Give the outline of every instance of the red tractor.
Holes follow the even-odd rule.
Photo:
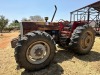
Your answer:
[[[78,18],[77,17],[77,21],[71,21],[71,23],[67,21],[62,20],[62,19],[58,22],[53,22],[54,17],[57,10],[57,8],[55,5],[56,10],[55,11],[52,19],[51,22],[47,22],[48,18],[49,17],[45,17],[46,22],[21,22],[20,25],[20,34],[18,38],[11,41],[12,47],[15,48],[15,57],[16,61],[18,64],[20,68],[26,68],[24,69],[32,71],[37,70],[39,70],[46,67],[46,66],[50,64],[50,63],[53,59],[55,54],[56,47],[55,45],[57,44],[61,46],[66,49],[71,50],[78,54],[85,54],[89,53],[94,43],[95,37],[95,33],[93,29],[89,24],[89,21],[90,9],[92,9],[92,5],[93,6],[97,4],[98,4],[98,8],[100,8],[100,1],[96,2],[98,3],[94,3],[90,5],[86,6],[87,7],[91,7],[88,9],[87,20],[78,20]],[[71,12],[71,16],[72,16],[74,12],[81,10],[82,8],[75,11]],[[93,7],[96,11],[97,9]],[[71,24],[72,23],[74,24]]]

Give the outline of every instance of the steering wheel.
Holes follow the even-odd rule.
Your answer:
[[[65,22],[65,20],[61,19],[57,22]]]

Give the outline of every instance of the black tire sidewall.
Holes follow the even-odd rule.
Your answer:
[[[74,31],[72,34],[71,38],[73,39],[71,40],[68,48],[71,49],[76,53],[80,55],[83,55],[89,53],[94,43],[95,37],[95,33],[92,27],[91,27],[87,25],[82,25],[84,26],[78,26]],[[92,32],[93,37],[92,44],[91,43],[90,48],[89,46],[86,50],[82,49],[80,42],[82,37],[84,34],[85,33],[87,32],[88,31]],[[79,36],[77,38],[73,38],[76,36]],[[83,27],[83,29],[79,28],[82,27]],[[76,32],[81,31],[78,33]]]
[[[42,35],[37,35],[33,37],[31,37],[29,36],[27,41],[24,42],[22,46],[21,48],[20,46],[19,58],[22,66],[27,70],[38,70],[45,67],[46,66],[53,60],[55,53],[56,48],[55,47],[54,43],[50,38],[50,36],[47,37]],[[27,59],[26,54],[28,47],[33,43],[37,41],[43,41],[47,43],[49,45],[50,49],[50,54],[48,58],[42,63],[38,64],[34,64],[30,63]]]
[[[86,53],[90,52],[91,49],[94,43],[94,39],[95,37],[93,29],[90,27],[86,29],[81,33],[78,43],[79,43],[78,46],[79,50],[78,48],[78,52],[82,53]],[[83,49],[80,44],[81,39],[83,36],[82,35],[88,31],[91,31],[93,34],[92,33],[93,37],[91,44],[87,49]]]

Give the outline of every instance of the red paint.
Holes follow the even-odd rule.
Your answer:
[[[62,22],[59,22],[59,27],[60,25],[59,30],[62,31],[64,27],[64,26]]]
[[[74,22],[72,28],[72,34],[73,32],[79,24],[78,22]]]

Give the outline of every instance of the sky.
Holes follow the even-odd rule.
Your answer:
[[[58,19],[70,20],[70,12],[85,6],[95,2],[100,0],[0,0],[0,15],[4,15],[5,17],[9,19],[10,23],[12,20],[16,20],[16,19],[20,21],[22,18],[29,18],[29,16],[32,16],[39,15],[44,18],[44,17],[48,16],[46,17],[49,17],[49,21],[51,21],[51,19],[55,9],[54,10],[54,5],[56,5],[58,9],[54,19],[54,21],[60,20]]]

